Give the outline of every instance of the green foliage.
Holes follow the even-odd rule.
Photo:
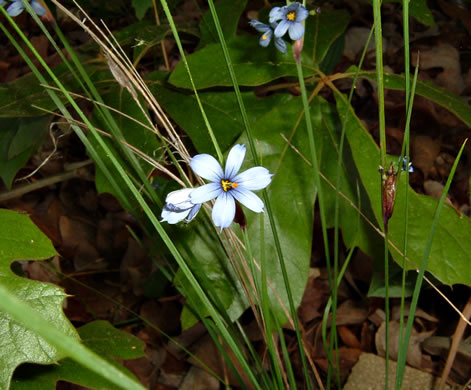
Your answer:
[[[10,268],[11,263],[16,260],[41,260],[49,258],[56,253],[50,241],[31,221],[28,216],[7,210],[0,210],[0,224],[3,228],[0,237],[0,284],[12,294],[26,302],[45,318],[54,323],[57,328],[67,335],[77,337],[75,330],[65,316],[62,310],[62,304],[66,295],[62,289],[54,285],[30,280],[15,275]],[[53,364],[65,356],[41,337],[28,329],[5,313],[0,313],[0,334],[2,334],[2,347],[0,351],[0,388],[8,389],[14,369],[22,363],[29,362],[43,364]]]
[[[247,4],[247,0],[234,1],[232,0],[220,0],[215,5],[223,30],[224,36],[227,41],[235,36],[239,19]],[[210,11],[207,11],[201,20],[200,24],[201,38],[199,43],[199,47],[203,47],[210,43],[218,43],[219,41],[213,19]]]
[[[122,133],[123,141],[137,149],[145,154],[154,158],[158,157],[158,145],[155,134],[149,129],[142,126],[149,126],[146,117],[127,90],[116,87],[111,90],[104,100],[107,105],[115,108],[125,115],[114,113],[111,114],[114,118]],[[107,192],[115,194],[115,192],[109,181],[100,169],[97,167],[95,178],[97,189],[100,193]],[[106,153],[97,143],[94,137],[90,134],[89,139],[103,158],[108,169],[114,169],[112,163]],[[124,156],[119,152],[115,142],[110,139],[105,139],[105,141],[111,148],[123,166],[128,165]],[[98,128],[106,128],[105,123],[96,110],[94,116],[95,122]],[[151,168],[148,163],[141,159],[139,159],[142,168],[148,173]],[[121,188],[126,191],[126,185],[121,181]],[[133,198],[129,191],[127,195],[129,199]],[[132,173],[132,167],[129,166],[129,172]],[[132,120],[124,116],[128,115]],[[118,176],[115,180],[119,180]]]
[[[183,91],[177,91],[169,86],[154,84],[150,89],[159,102],[176,123],[184,129],[199,153],[215,153],[213,146],[194,95]],[[223,91],[217,92],[209,91],[198,94],[202,103],[210,123],[217,133],[217,139],[220,147],[223,151],[227,150],[244,130],[244,126],[240,112],[237,107],[236,97],[232,91]],[[243,94],[244,101],[248,108],[248,114],[252,120],[256,120],[267,112],[273,105],[277,104],[286,98],[282,95],[275,95],[262,99],[256,97],[251,91]],[[185,111],[185,115],[180,114]],[[152,75],[148,78],[152,79]]]
[[[258,45],[258,39],[254,36],[250,38],[243,36],[228,41],[228,49],[233,62],[237,79],[241,86],[255,86],[266,83],[285,76],[297,76],[295,58],[283,55],[272,46],[264,50]],[[227,67],[222,50],[219,44],[209,44],[202,49],[186,57],[197,89],[202,89],[220,86],[233,86]],[[181,61],[170,77],[169,82],[177,87],[190,89],[191,87],[186,71]],[[314,75],[314,64],[308,57],[302,56],[304,71],[306,75]]]
[[[44,114],[44,112],[33,106],[37,106],[47,110],[54,110],[56,107],[44,87],[40,85],[35,75],[30,73],[11,82],[0,85],[0,118],[10,117],[14,118],[37,117]],[[60,64],[54,68],[55,75],[67,86],[69,91],[76,91],[78,88],[78,84],[64,64]],[[86,66],[88,76],[97,82],[103,74],[97,71],[97,67],[93,66]],[[89,57],[82,56],[83,61]],[[65,100],[63,96],[61,99]]]
[[[153,5],[153,0],[132,0],[132,4],[135,10],[137,19],[142,20],[146,13]]]
[[[460,119],[467,125],[471,127],[471,108],[465,100],[449,91],[436,85],[429,81],[425,80],[417,80],[416,94],[424,97],[436,103],[457,116]],[[385,74],[384,81],[386,89],[399,90],[404,90],[405,80],[403,75]],[[373,82],[376,82],[376,77],[374,72],[368,71],[359,71],[359,77],[363,77]],[[347,71],[347,75],[353,76],[357,69],[356,67],[352,66]]]
[[[59,360],[59,365],[43,366],[28,364],[22,366],[15,371],[10,390],[25,390],[33,388],[39,390],[54,390],[58,381],[67,381],[91,389],[116,389],[115,385],[95,373],[80,365],[70,358]],[[126,332],[118,330],[106,321],[93,321],[79,328],[78,332],[83,344],[104,358],[130,377],[134,377],[132,373],[124,367],[116,363],[114,359],[135,359],[144,356],[145,343],[141,340]]]
[[[25,164],[41,144],[48,129],[50,116],[40,116],[42,117],[18,118],[0,118],[0,127],[3,131],[0,131],[0,175],[8,189],[11,189],[12,183],[17,173]]]
[[[344,34],[350,20],[350,14],[345,10],[322,10],[322,12],[310,17],[307,19],[306,28],[305,41],[303,49],[304,54],[311,59],[312,63],[320,64],[325,58],[332,45]],[[304,74],[305,78],[307,75],[305,72]]]
[[[471,271],[468,265],[468,255],[471,250],[471,243],[467,238],[471,229],[471,221],[467,218],[461,218],[452,208],[445,206],[442,212],[428,262],[427,270],[444,283],[449,284],[461,283],[471,285]],[[398,184],[394,213],[389,223],[389,236],[396,248],[403,248],[403,225],[401,218],[404,214],[404,200],[405,190],[409,191],[409,224],[408,256],[416,266],[420,263],[423,254],[438,201],[430,197],[418,194],[407,186],[402,175]],[[375,161],[379,161],[379,151],[377,145],[349,106],[345,105],[344,98],[337,97],[337,107],[339,112],[346,113],[344,121],[346,128],[346,133],[352,157],[358,172],[358,178],[361,182],[366,192],[377,223],[380,227],[382,223],[380,180]],[[391,253],[396,262],[402,265],[402,257],[397,250],[391,248]],[[449,239],[454,242],[451,246]],[[408,268],[413,269],[409,264]]]
[[[435,22],[433,15],[427,4],[427,0],[409,0],[409,14],[415,18],[419,22],[427,26],[434,26]],[[385,2],[393,2],[402,4],[402,0],[385,0]]]

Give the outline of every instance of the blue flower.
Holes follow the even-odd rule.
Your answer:
[[[253,19],[248,23],[258,31],[264,33],[260,38],[259,42],[262,47],[267,47],[271,41],[273,34],[273,32],[277,25],[275,22],[271,26],[263,23],[255,19]],[[275,37],[275,47],[284,54],[287,49],[286,44],[282,38]]]
[[[25,5],[22,0],[13,0],[6,10],[8,14],[12,17],[18,16],[25,8]],[[31,0],[30,5],[34,11],[37,15],[42,16],[46,14],[46,9],[40,4],[38,0]],[[0,0],[0,6],[6,4],[6,1],[2,0]]]
[[[406,171],[406,169],[410,172],[408,173],[413,173],[414,171],[414,169],[411,162],[408,161],[408,157],[406,155],[402,160],[402,167],[401,167],[402,171]],[[401,166],[401,159],[399,156],[399,165]]]
[[[162,221],[166,221],[170,224],[175,224],[186,219],[187,223],[191,221],[197,214],[202,204],[195,204],[191,202],[190,197],[191,192],[195,189],[191,188],[185,188],[183,189],[171,192],[167,195],[165,203],[161,213]]]
[[[263,189],[270,184],[272,176],[266,168],[259,166],[251,168],[239,174],[238,173],[244,159],[246,151],[245,145],[238,144],[233,147],[229,153],[224,171],[216,159],[208,154],[201,154],[197,155],[191,159],[190,165],[195,173],[211,182],[195,189],[190,194],[190,199],[192,203],[202,203],[216,198],[212,213],[212,217],[214,224],[222,229],[230,226],[234,219],[236,210],[235,205],[235,199],[251,210],[257,213],[263,212],[264,204],[262,200],[251,191]]]
[[[279,38],[283,36],[288,30],[291,40],[300,40],[304,34],[304,27],[302,23],[309,15],[309,11],[298,2],[295,2],[287,6],[279,7],[275,7],[270,11],[269,18],[271,24],[279,20],[281,20],[274,30],[274,35]]]

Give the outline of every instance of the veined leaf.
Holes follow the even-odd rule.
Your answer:
[[[54,323],[57,328],[67,335],[78,337],[75,330],[62,311],[62,303],[67,294],[60,288],[51,284],[34,281],[15,275],[10,268],[11,263],[16,260],[42,260],[52,257],[56,252],[50,241],[31,221],[28,216],[9,210],[0,210],[0,224],[1,228],[0,241],[0,283],[12,293],[29,304],[45,318]],[[0,313],[0,332],[2,339],[2,347],[0,351],[0,388],[8,389],[14,369],[19,365],[26,362],[31,362],[43,364],[52,364],[65,357],[43,339],[27,329],[4,313]]]

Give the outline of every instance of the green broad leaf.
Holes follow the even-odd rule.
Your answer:
[[[7,118],[0,118],[0,126],[2,127],[2,131],[0,131],[0,176],[8,189],[11,189],[13,181],[17,173],[27,162],[34,151],[33,146],[19,154],[16,154],[13,158],[9,158],[9,154],[10,146],[18,131],[18,127],[21,119]]]
[[[255,86],[267,83],[281,77],[298,76],[294,56],[284,55],[273,46],[264,49],[258,43],[258,36],[253,36],[243,36],[227,41],[229,53],[239,85],[244,86]],[[197,89],[202,89],[219,86],[232,86],[232,82],[220,44],[208,44],[202,49],[187,57],[189,67]],[[180,62],[170,77],[169,82],[177,87],[191,89],[191,85],[184,64]],[[315,70],[313,62],[303,52],[302,59],[304,76],[307,77],[314,74]]]
[[[33,106],[40,107],[54,112],[57,108],[47,92],[45,87],[41,86],[35,75],[31,73],[8,83],[0,84],[0,118],[6,118],[10,117],[14,118],[33,117],[43,116],[45,112]],[[65,64],[61,64],[53,68],[54,73],[62,82],[67,90],[72,92],[81,90],[77,82]],[[85,68],[90,78],[94,81],[101,76],[102,72],[98,72],[96,66],[86,65]],[[64,103],[66,98],[59,94]],[[82,55],[83,61],[87,58]],[[55,84],[51,80],[51,86]],[[50,79],[46,76],[47,80]]]
[[[303,114],[301,98],[288,96],[267,98],[266,106],[263,110],[252,112],[249,118],[262,164],[275,174],[273,181],[268,188],[289,276],[295,304],[299,306],[308,276],[311,249],[314,196],[315,192],[312,171],[286,143],[279,133],[288,137],[292,131],[296,131],[292,142],[307,156],[309,152],[306,129],[303,120],[296,130],[295,125]],[[219,303],[220,310],[226,310],[232,320],[236,319],[248,305],[243,291],[238,281],[234,278],[232,268],[227,255],[223,251],[219,242],[221,238],[214,229],[204,221],[205,217],[203,209],[196,219],[189,225],[168,226],[172,239],[189,262],[190,266],[205,290],[213,293],[215,301]],[[286,292],[267,215],[264,215],[264,242],[267,277],[270,283],[269,293],[274,312],[281,324],[286,321],[284,310],[278,300],[281,296],[284,307],[288,307]],[[260,265],[260,216],[242,207],[247,220],[247,225],[255,257]],[[181,319],[183,327],[191,326],[197,320],[190,308],[185,307]],[[241,172],[253,166],[248,150]],[[196,300],[192,302],[201,316],[208,311]],[[184,288],[188,288],[182,276],[179,272],[175,282]],[[227,112],[226,124],[232,118],[238,117],[238,110]],[[312,114],[315,125],[320,125],[320,116],[318,112]],[[248,146],[247,140],[243,136],[235,143],[244,143]],[[240,230],[237,224],[233,223],[231,228],[240,234]],[[220,99],[224,99],[225,92],[219,93]],[[218,93],[214,92],[214,101],[218,101],[216,97]]]
[[[469,238],[471,231],[471,221],[458,215],[451,207],[445,205],[442,211],[439,224],[434,238],[428,262],[427,270],[443,283],[451,285],[458,283],[471,285],[471,270],[469,266],[469,254],[471,250],[471,242]],[[407,255],[416,266],[420,265],[434,215],[439,201],[430,197],[418,194],[405,184],[405,175],[401,175],[397,185],[396,199],[394,213],[389,222],[389,237],[397,249],[402,250],[403,246],[403,235],[405,208],[405,190],[409,191],[409,221]],[[375,217],[377,227],[382,225],[381,194],[380,175],[377,170],[377,161],[379,161],[379,149],[371,136],[354,113],[351,107],[347,105],[343,96],[337,96],[337,108],[346,127],[346,135],[354,164],[358,172],[358,178],[369,199],[369,203]],[[402,264],[402,256],[392,246],[390,251],[394,259],[398,264]],[[410,264],[406,264],[407,269],[415,269]]]
[[[235,0],[220,0],[215,3],[215,7],[225,40],[227,41],[235,36],[239,20],[247,4],[247,0],[233,1]],[[209,9],[202,18],[200,23],[201,39],[198,47],[203,47],[210,43],[218,43],[219,39],[213,19],[212,15]]]
[[[433,15],[430,9],[427,4],[427,0],[409,0],[409,14],[414,17],[418,21],[427,26],[434,26],[435,22]],[[385,0],[385,2],[393,2],[397,3],[402,4],[402,0]]]
[[[465,123],[469,127],[471,127],[471,107],[464,99],[440,87],[429,81],[421,80],[417,80],[416,90],[416,94],[424,97],[443,107],[455,115]],[[403,75],[386,74],[384,76],[384,80],[385,88],[395,90],[405,90],[405,79]],[[359,77],[365,78],[376,83],[376,75],[375,71],[359,71]],[[356,72],[357,68],[353,66],[347,70],[346,75],[353,78]]]
[[[380,259],[384,256],[384,240],[365,220],[354,207],[358,207],[369,220],[375,223],[376,219],[371,209],[369,198],[362,185],[354,162],[352,158],[348,143],[344,145],[345,151],[343,155],[339,181],[337,185],[337,163],[339,156],[339,143],[341,131],[340,120],[335,106],[319,98],[315,103],[321,107],[322,123],[315,131],[315,137],[323,143],[323,152],[320,169],[327,180],[321,180],[324,196],[324,204],[327,226],[332,229],[335,225],[335,203],[336,191],[333,187],[337,187],[340,192],[339,199],[339,224],[344,242],[347,248],[359,248],[373,258]],[[374,268],[368,296],[384,296],[384,264],[381,260],[374,263]],[[389,293],[391,297],[400,297],[402,293],[402,268],[391,260],[389,275]],[[406,280],[406,296],[412,292],[415,274],[409,274]]]
[[[149,126],[148,122],[141,110],[137,105],[128,91],[118,88],[114,88],[111,93],[104,98],[105,104],[116,109],[135,120],[132,120],[118,113],[111,112],[127,144],[131,145],[138,150],[153,158],[158,158],[156,154],[159,148],[156,136],[153,132],[135,121],[138,121],[144,125]],[[97,189],[99,193],[107,192],[114,194],[114,190],[111,184],[101,170],[97,166],[95,180]],[[104,140],[111,148],[123,166],[127,167],[131,175],[133,171],[125,157],[120,154],[118,146],[111,140],[105,137]],[[115,171],[114,166],[107,155],[98,144],[92,134],[89,134],[89,140],[101,155],[111,172]],[[121,183],[122,190],[127,194],[129,199],[134,199],[134,198],[126,185],[118,174],[114,179]],[[94,112],[94,120],[98,128],[106,128],[98,114]],[[142,168],[150,172],[151,166],[140,157],[137,157]]]
[[[251,125],[262,167],[268,168],[274,175],[272,182],[267,189],[280,241],[295,307],[299,305],[305,289],[308,276],[312,245],[314,205],[316,191],[312,168],[302,161],[299,155],[310,156],[308,137],[305,125],[302,101],[300,97],[289,97],[285,102],[275,105]],[[260,265],[262,244],[265,260],[265,267],[269,298],[273,311],[281,325],[287,320],[285,310],[289,307],[285,285],[268,216],[254,213],[242,206],[247,220],[248,233],[255,258]],[[319,104],[311,104],[311,117],[314,129],[322,124]],[[254,165],[249,151],[247,151],[246,160],[241,171]],[[322,142],[316,141],[318,156],[322,155]],[[283,138],[283,134],[299,152],[292,149]],[[264,225],[264,236],[261,236],[260,225],[262,217]],[[247,144],[245,136],[237,142]],[[279,302],[280,297],[284,305]]]
[[[142,20],[142,19],[145,15],[147,11],[148,10],[153,7],[153,0],[132,0],[132,4],[135,10],[136,16],[138,20]]]
[[[171,35],[171,29],[168,23],[163,23],[159,26],[153,21],[144,20],[139,22],[129,25],[113,33],[115,38],[123,48],[128,46],[137,47],[143,43],[147,43],[152,40],[167,35],[169,32]],[[199,38],[199,31],[196,24],[182,23],[176,25],[178,31]],[[96,50],[96,43],[90,43],[83,46],[89,50]]]
[[[19,118],[0,118],[0,176],[8,189],[11,189],[12,183],[17,173],[26,163],[34,152],[38,149],[47,133],[50,120],[50,116],[40,116],[42,117]]]
[[[52,322],[60,330],[64,333],[71,336],[77,336],[75,329],[68,320],[62,310],[63,301],[66,295],[63,289],[51,284],[34,281],[15,275],[10,269],[12,261],[19,260],[43,260],[54,256],[56,252],[50,241],[32,222],[28,216],[13,211],[1,209],[0,214],[0,224],[1,228],[0,241],[0,284],[6,288],[14,295],[28,303],[42,316]],[[8,390],[13,372],[18,365],[27,362],[42,364],[52,364],[65,357],[43,339],[27,329],[4,313],[0,313],[0,334],[2,334],[2,348],[0,348],[0,388]]]
[[[38,117],[25,118],[20,119],[17,130],[13,139],[12,139],[8,149],[8,159],[11,159],[28,150],[37,148],[43,140],[44,137],[47,133],[51,119],[50,115]]]
[[[125,32],[124,30],[117,34],[122,38],[123,46],[131,45],[133,49],[134,64],[138,63],[149,51],[159,45],[164,39],[172,37],[172,31],[169,24],[154,25],[143,22],[137,25],[139,28],[135,25],[128,27]],[[177,28],[180,34],[185,34],[193,36],[197,38],[199,35],[197,28],[193,25],[189,24],[177,24]],[[162,53],[160,49],[157,53]]]
[[[216,154],[195,97],[192,93],[181,91],[156,83],[150,86],[150,90],[167,113],[188,135],[199,153]],[[200,92],[199,96],[202,104],[220,147],[223,151],[229,148],[245,129],[238,105],[236,97],[233,91],[221,92],[210,92]],[[242,96],[251,120],[255,120],[262,116],[272,107],[285,99],[284,95],[274,95],[267,98],[258,98],[251,92],[243,92]]]
[[[217,233],[209,223],[198,221],[200,223],[187,226],[179,225],[173,228],[169,228],[171,235],[179,251],[189,263],[190,267],[206,292],[211,296],[213,302],[218,306],[221,313],[226,313],[232,321],[236,320],[248,306],[242,287],[236,277],[227,255],[224,251]],[[192,310],[196,310],[201,316],[206,316],[208,312],[186,281],[182,272],[178,271],[174,281],[190,303],[191,310],[186,304],[181,315],[182,328],[189,328],[198,321]]]
[[[319,64],[323,61],[332,45],[343,35],[350,21],[350,14],[345,10],[321,10],[323,11],[313,16],[309,16],[306,22],[306,27],[305,40],[303,50],[306,56],[310,58],[311,63]]]
[[[23,365],[15,371],[10,390],[27,390],[31,389],[42,390],[54,390],[58,381],[64,381],[76,384],[91,389],[115,389],[116,386],[95,373],[80,365],[71,359],[67,358],[60,361],[58,365],[48,366],[42,366],[30,364]],[[79,328],[78,332],[84,345],[111,363],[128,376],[135,378],[133,374],[123,366],[115,362],[115,359],[135,359],[144,356],[145,343],[129,333],[116,329],[108,321],[94,321]]]

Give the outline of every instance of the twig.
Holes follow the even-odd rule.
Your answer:
[[[441,376],[440,380],[439,389],[442,390],[450,373],[453,364],[456,356],[459,345],[463,337],[463,335],[467,325],[463,319],[464,318],[460,318],[454,334],[452,338],[452,342],[447,359],[446,363]],[[468,320],[471,316],[471,296],[463,310],[463,314]]]
[[[81,177],[80,170],[85,167],[92,164],[91,159],[86,161],[82,162],[71,165],[71,169],[56,175],[35,181],[35,182],[26,184],[6,192],[0,193],[0,202],[2,202],[16,198],[20,197],[25,194],[54,184],[72,179],[72,178]]]

